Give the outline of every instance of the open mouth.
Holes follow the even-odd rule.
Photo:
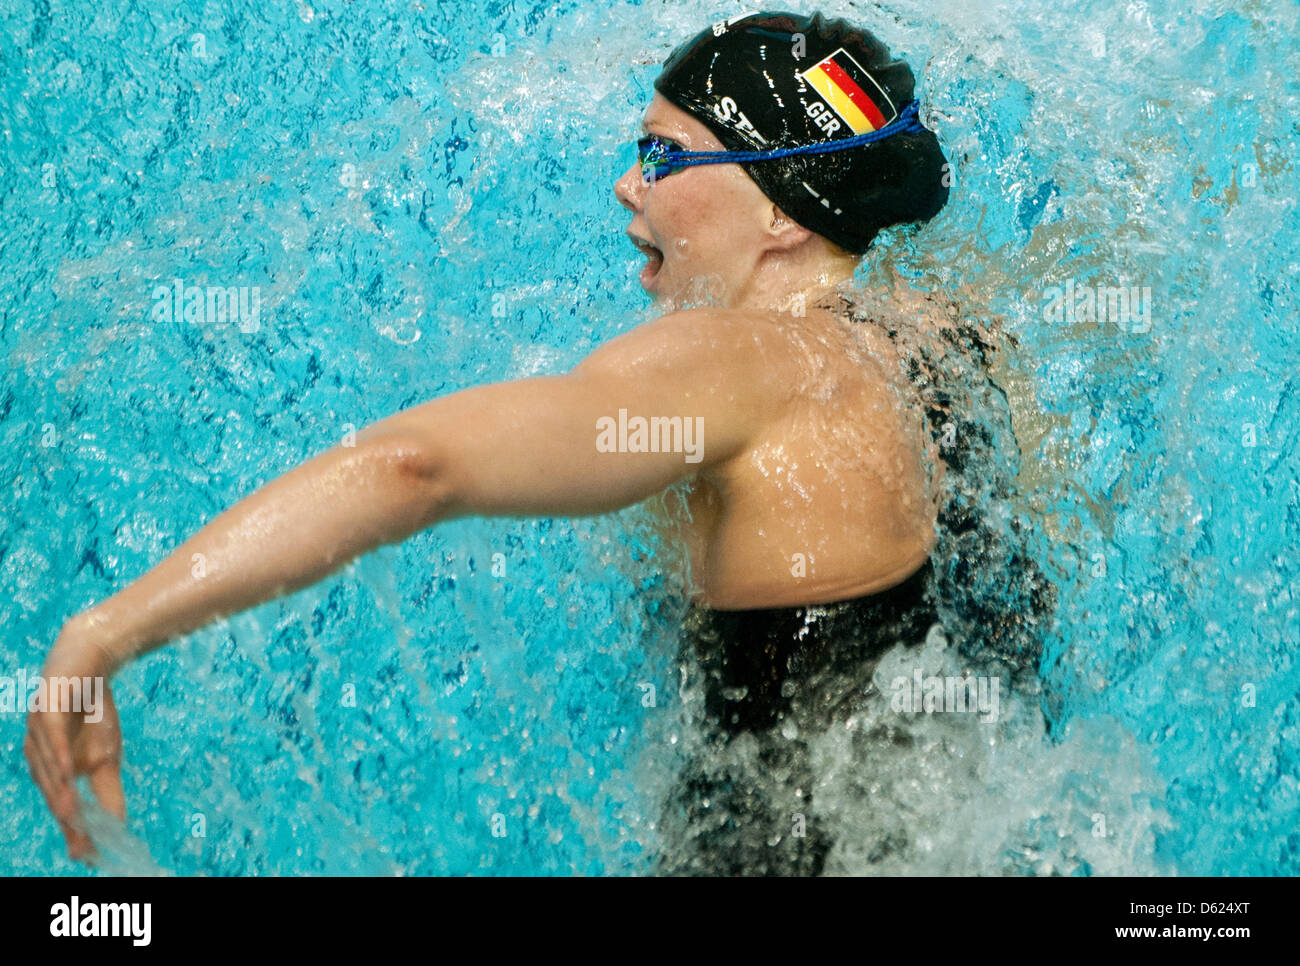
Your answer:
[[[650,290],[663,265],[664,259],[662,251],[639,237],[628,233],[629,237],[638,250],[647,256],[647,261],[640,274],[639,280],[643,288]]]

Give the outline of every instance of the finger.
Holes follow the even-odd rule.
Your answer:
[[[47,802],[60,827],[68,847],[68,855],[74,859],[80,859],[93,852],[93,845],[89,836],[81,810],[80,797],[75,782],[56,776],[51,795],[47,796]]]
[[[34,715],[29,715],[27,731],[24,742],[24,750],[28,760],[34,767],[38,766],[47,773],[53,773],[53,755],[49,740],[45,734],[43,720]]]
[[[70,857],[80,858],[92,849],[91,841],[87,832],[80,809],[80,801],[74,784],[60,782],[55,778],[50,788],[42,788],[49,809],[59,826],[66,841]]]
[[[67,717],[57,712],[34,712],[29,717],[30,723],[29,730],[47,761],[59,772],[65,775],[70,779],[74,765],[71,747],[66,731],[67,725]]]
[[[60,773],[54,761],[49,742],[38,728],[29,731],[25,745],[25,749],[30,769],[38,787],[42,793],[50,810],[57,818],[62,808],[63,789],[67,784],[66,776]]]
[[[45,801],[48,810],[57,818],[55,804],[60,783],[46,761],[39,756],[30,762],[31,770],[37,787]]]
[[[119,767],[115,761],[105,761],[92,770],[89,777],[91,787],[96,799],[101,806],[120,820],[125,821],[125,800]]]
[[[93,844],[83,825],[61,822],[59,823],[65,838],[69,857],[75,860],[86,860],[96,855]]]
[[[75,859],[89,847],[89,839],[81,813],[79,796],[74,783],[56,780],[46,800],[51,812],[58,823],[68,844],[70,853]]]
[[[69,857],[79,859],[94,852],[93,846],[85,829],[76,788],[73,779],[71,753],[66,740],[58,730],[47,728],[49,718],[36,718],[30,726],[28,734],[32,742],[28,755],[34,777],[50,811],[58,823],[67,842]]]

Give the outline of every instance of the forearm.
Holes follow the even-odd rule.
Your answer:
[[[396,436],[371,439],[352,448],[335,448],[298,466],[222,513],[141,578],[69,623],[75,646],[94,646],[106,675],[132,658],[211,622],[316,582],[367,551],[398,540],[437,521],[442,501],[437,478],[416,446]]]

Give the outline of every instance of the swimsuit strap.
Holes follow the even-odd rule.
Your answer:
[[[851,324],[859,324],[864,321],[875,326],[885,333],[893,344],[897,347],[899,330],[895,327],[869,313],[854,314],[854,304],[851,298],[841,292],[835,292],[835,298],[840,302],[838,306],[827,304],[827,300],[819,300],[815,307],[824,308]],[[925,405],[925,417],[932,437],[936,442],[943,436],[945,425],[953,418],[951,413],[935,405]],[[916,378],[919,373],[919,362],[913,358],[909,363],[908,382],[916,390]]]

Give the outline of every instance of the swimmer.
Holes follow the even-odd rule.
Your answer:
[[[665,63],[636,139],[639,156],[612,187],[630,217],[625,233],[647,259],[639,281],[663,314],[599,347],[567,374],[528,378],[455,392],[397,413],[279,477],[220,514],[134,583],[66,622],[46,659],[44,675],[110,678],[123,665],[211,622],[318,582],[359,556],[444,521],[467,516],[576,516],[616,511],[686,481],[690,519],[683,535],[690,562],[694,641],[715,682],[708,706],[724,733],[771,731],[801,700],[783,685],[815,609],[829,627],[866,630],[886,621],[914,636],[930,624],[921,594],[940,509],[926,468],[927,444],[908,417],[907,397],[891,385],[889,333],[847,320],[840,294],[882,228],[931,219],[947,201],[946,164],[937,139],[919,120],[912,71],[868,31],[816,14],[758,13],[712,25],[678,47]],[[76,859],[93,856],[73,780],[84,774],[102,807],[124,820],[120,729],[108,687],[102,720],[91,724],[67,710],[32,712],[24,747],[30,768]],[[818,871],[826,843],[792,865],[772,865],[722,841],[708,860],[684,871]]]

